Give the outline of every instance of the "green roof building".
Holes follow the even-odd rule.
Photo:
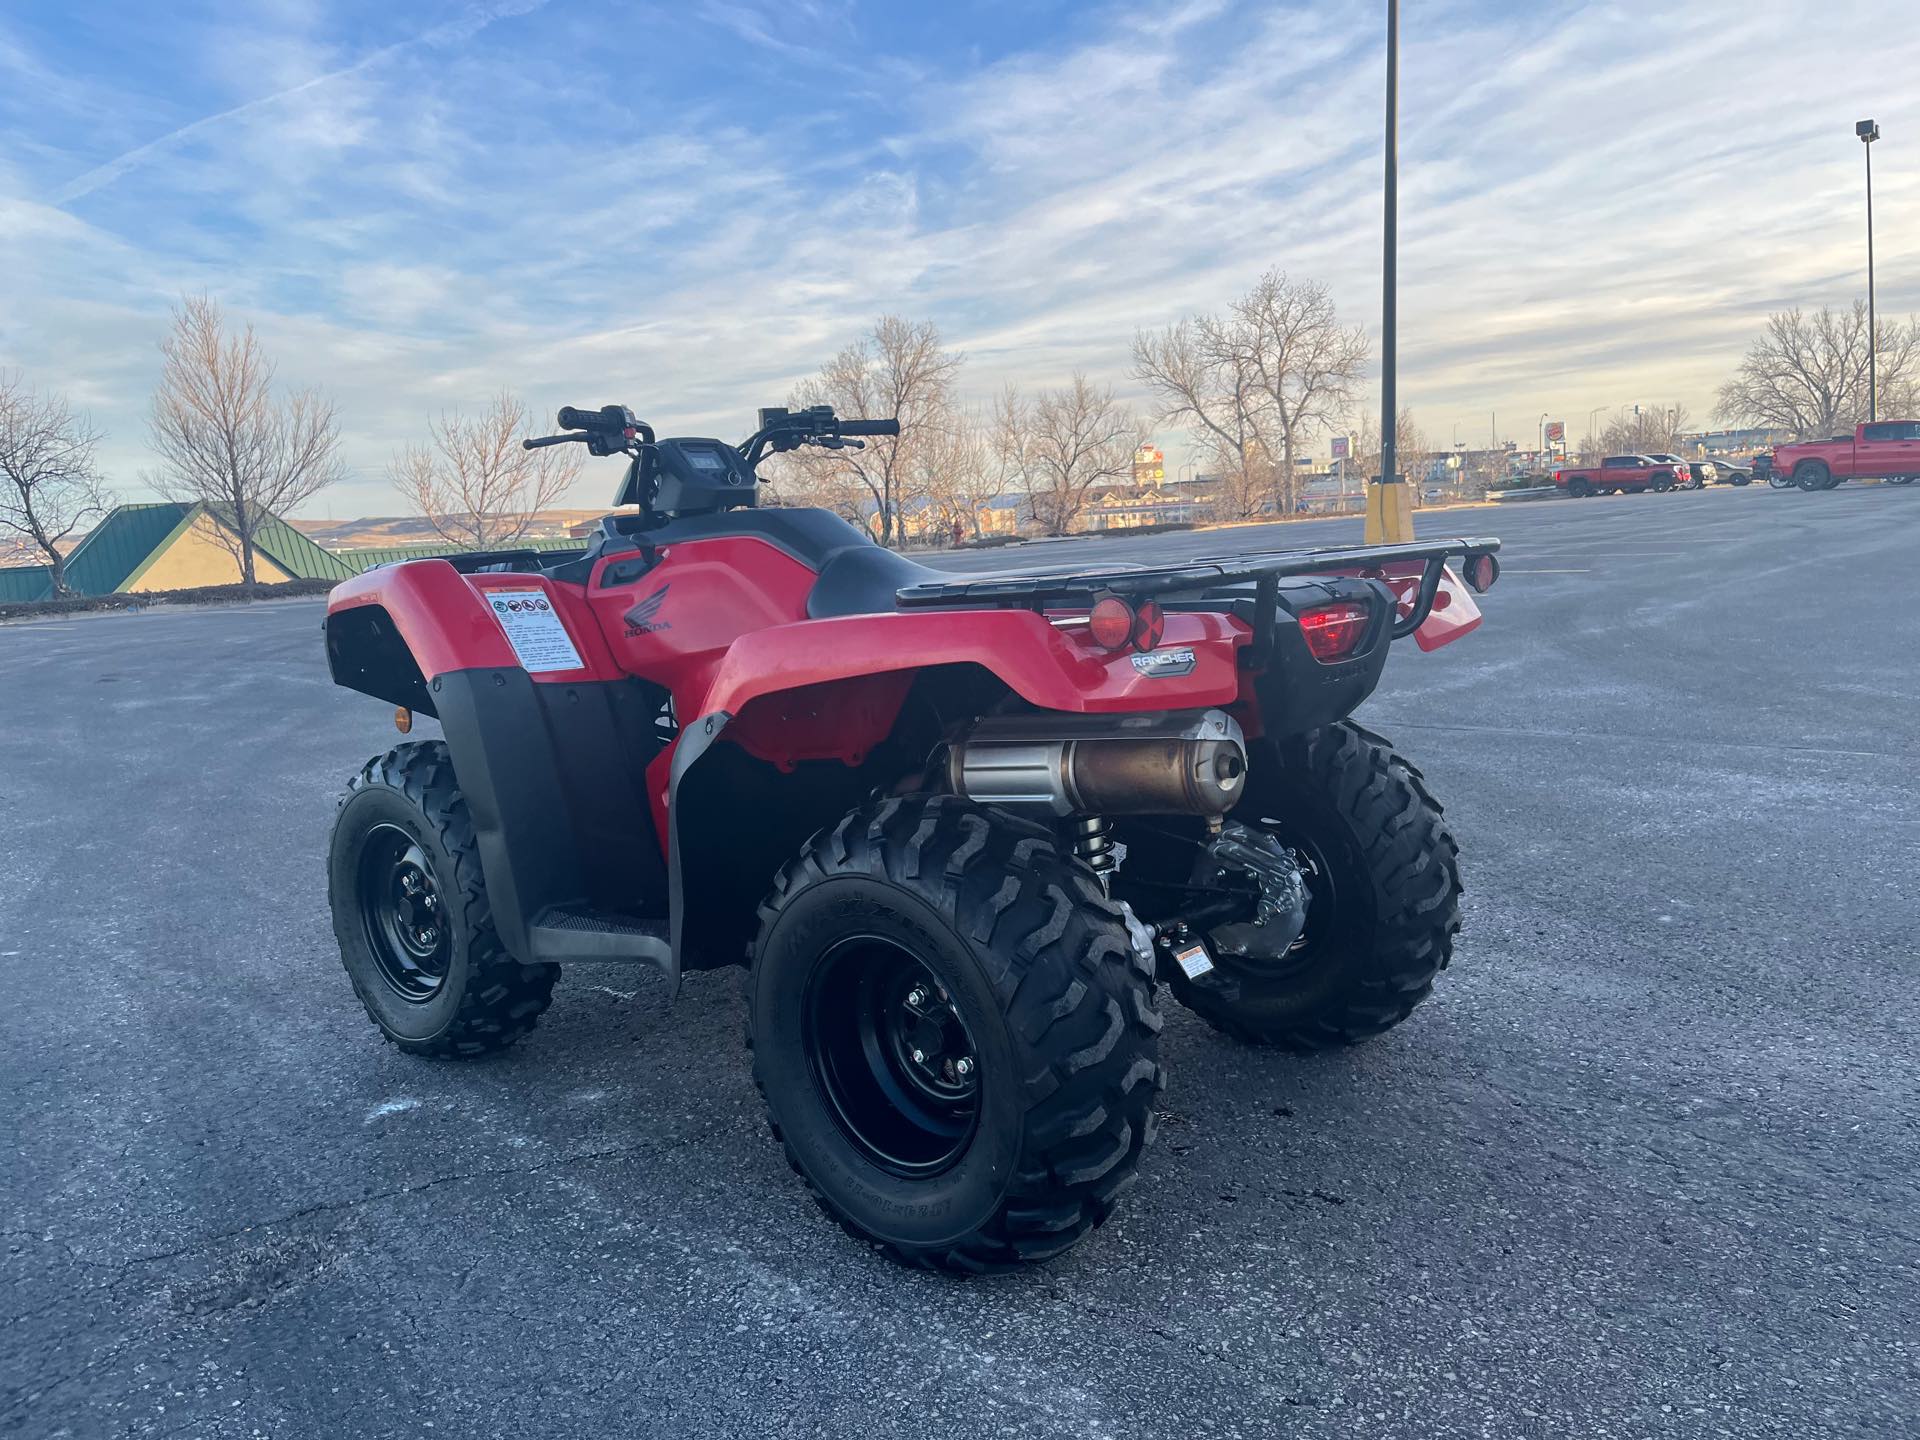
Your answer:
[[[66,584],[74,594],[144,593],[240,583],[237,534],[220,508],[203,503],[161,502],[116,506],[66,558]],[[279,583],[295,579],[344,580],[364,569],[333,554],[279,519],[271,518],[256,532],[255,577],[262,583]],[[0,568],[0,602],[50,598],[51,576],[46,565]]]

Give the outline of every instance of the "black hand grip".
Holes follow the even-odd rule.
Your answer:
[[[563,407],[558,411],[557,422],[561,429],[584,429],[603,424],[606,418],[597,410],[585,410],[572,407]]]
[[[898,419],[860,421],[856,420],[845,420],[837,422],[837,431],[844,436],[897,436],[901,433]]]

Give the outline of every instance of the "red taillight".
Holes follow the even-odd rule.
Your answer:
[[[1147,601],[1138,605],[1132,639],[1135,649],[1143,651],[1150,650],[1159,645],[1163,634],[1165,617],[1162,608],[1155,602]]]
[[[1109,650],[1119,650],[1130,646],[1140,651],[1150,650],[1160,643],[1164,630],[1165,615],[1162,609],[1156,602],[1146,601],[1135,606],[1119,596],[1108,595],[1097,601],[1090,610],[1087,623],[1095,644]]]
[[[1371,617],[1369,608],[1361,604],[1345,603],[1303,611],[1297,618],[1309,650],[1320,663],[1329,663],[1349,657],[1365,637]]]
[[[1091,608],[1088,621],[1092,637],[1096,644],[1108,650],[1120,650],[1131,643],[1137,619],[1135,611],[1125,600],[1117,596],[1109,595],[1098,600]]]

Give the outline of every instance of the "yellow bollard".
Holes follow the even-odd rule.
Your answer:
[[[1371,482],[1368,487],[1364,535],[1364,543],[1371,545],[1411,542],[1414,538],[1411,501],[1407,483],[1403,480],[1391,483]]]

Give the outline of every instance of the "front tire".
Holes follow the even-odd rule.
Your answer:
[[[748,982],[748,1046],[776,1138],[822,1208],[853,1235],[914,1266],[968,1272],[1002,1270],[1062,1253],[1105,1219],[1152,1138],[1155,1100],[1162,1086],[1151,959],[1133,949],[1123,916],[1089,870],[1059,851],[1049,831],[945,795],[891,800],[850,814],[783,869],[764,904]]]
[[[1802,490],[1809,493],[1830,487],[1831,476],[1827,466],[1818,461],[1806,461],[1796,466],[1793,472],[1793,482]]]
[[[410,1054],[469,1057],[506,1047],[529,1031],[550,1002],[558,966],[520,963],[505,951],[492,922],[470,817],[444,741],[408,742],[369,762],[351,782],[337,814],[329,852],[329,902],[344,966],[368,1015],[389,1041]]]
[[[1276,764],[1256,765],[1234,818],[1271,832],[1305,861],[1309,898],[1306,930],[1285,955],[1215,955],[1215,971],[1194,982],[1175,967],[1168,975],[1174,996],[1214,1027],[1243,1041],[1300,1052],[1355,1044],[1398,1025],[1430,994],[1435,976],[1450,962],[1453,938],[1460,928],[1458,847],[1421,775],[1380,736],[1348,720],[1281,744]]]

